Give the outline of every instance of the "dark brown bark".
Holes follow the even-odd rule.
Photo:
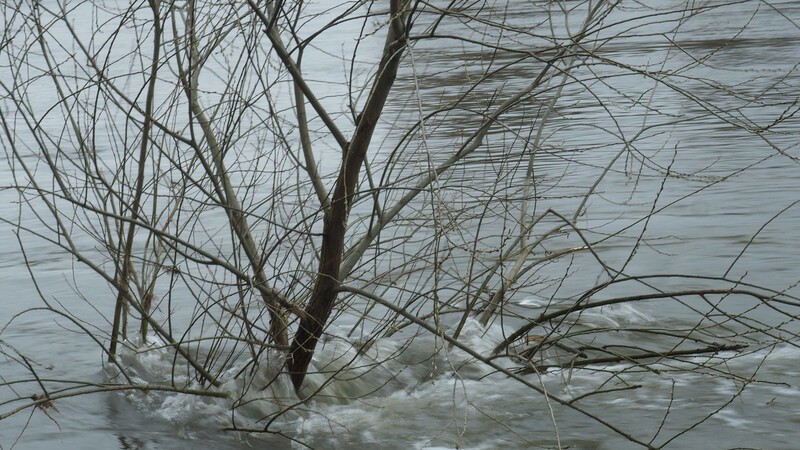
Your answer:
[[[404,17],[401,5],[408,3],[403,0],[392,0],[391,5],[392,19],[382,57],[370,95],[358,121],[353,138],[345,150],[343,161],[332,195],[331,206],[325,213],[319,269],[311,297],[291,346],[291,356],[288,367],[295,390],[300,390],[312,358],[315,347],[335,304],[348,217],[351,209],[353,195],[358,182],[358,177],[376,125],[395,79],[405,44]]]

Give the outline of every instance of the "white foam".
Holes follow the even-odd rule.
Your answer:
[[[577,322],[590,327],[597,328],[601,327],[620,328],[628,324],[642,324],[649,323],[653,321],[651,317],[629,304],[616,304],[582,311],[578,317]]]
[[[252,362],[244,359],[221,375],[222,390],[231,394],[231,399],[205,398],[181,394],[139,393],[128,395],[135,404],[184,428],[215,420],[215,426],[224,426],[230,419],[234,408],[237,426],[263,427],[268,419],[280,413],[284,414],[271,427],[320,447],[343,447],[354,443],[385,442],[403,431],[391,429],[394,422],[415,428],[425,439],[408,445],[418,448],[447,448],[454,441],[463,449],[475,444],[490,448],[496,437],[471,435],[472,442],[459,442],[462,430],[481,419],[483,411],[490,411],[496,420],[518,420],[516,416],[547,410],[543,398],[515,381],[499,374],[470,354],[425,331],[419,335],[378,339],[371,344],[346,338],[346,331],[332,328],[320,342],[301,395],[315,394],[313,401],[302,404],[283,368],[285,356],[280,352],[263,352],[254,370],[242,370]],[[675,378],[637,370],[629,372],[630,365],[621,363],[603,367],[602,373],[591,369],[555,370],[529,377],[544,384],[549,392],[576,397],[598,390],[619,388],[635,384],[643,385],[640,389],[612,395],[588,396],[587,402],[601,401],[616,410],[663,411],[668,408],[673,389],[678,393],[692,391],[695,381],[708,383],[706,390],[716,398],[733,396],[731,380],[708,381],[700,374],[682,372]],[[171,350],[148,342],[147,346],[127,347],[119,359],[130,373],[143,382],[162,382],[173,377]],[[488,356],[503,339],[505,330],[498,324],[484,327],[476,320],[467,320],[458,340],[481,355]],[[603,308],[601,320],[648,321],[649,317],[633,308]],[[725,409],[717,418],[727,426],[748,426],[749,420]],[[799,352],[793,347],[773,349],[768,358],[788,359]],[[518,396],[526,397],[524,411],[514,410]],[[672,361],[666,369],[673,370],[684,363],[689,370],[693,363]],[[796,388],[787,389],[791,395],[800,395]],[[512,364],[510,360],[494,359],[502,364]],[[767,349],[755,353],[763,358]],[[618,372],[612,379],[609,370]]]
[[[533,308],[539,308],[547,306],[553,302],[548,298],[530,295],[522,299],[517,302],[518,305]]]
[[[714,418],[722,422],[726,425],[736,428],[743,429],[749,428],[753,422],[750,420],[742,418],[739,414],[734,411],[730,409],[725,409],[721,411],[714,415]]]

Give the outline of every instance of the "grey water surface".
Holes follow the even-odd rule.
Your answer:
[[[701,106],[645,77],[616,79],[612,67],[598,67],[609,82],[596,85],[568,84],[546,131],[545,148],[574,149],[573,153],[545,152],[535,162],[542,189],[558,185],[567,191],[555,198],[542,197],[540,209],[555,204],[568,210],[595,180],[618,148],[606,130],[616,126],[631,137],[645,125],[666,124],[637,138],[636,145],[655,162],[687,176],[677,179],[631,176],[636,166],[622,159],[606,177],[578,223],[597,235],[646,214],[656,197],[659,207],[673,203],[647,222],[650,244],[638,250],[628,269],[631,274],[661,273],[723,275],[797,295],[800,275],[800,113],[788,118],[771,144],[788,151],[780,154],[756,133],[745,133],[706,113]],[[283,430],[319,448],[546,448],[616,449],[637,447],[584,415],[561,408],[553,414],[545,401],[514,381],[496,374],[467,378],[441,376],[430,383],[404,386],[389,394],[345,404],[314,404],[316,412],[286,419]],[[645,436],[670,436],[696,423],[692,430],[675,438],[668,449],[758,448],[787,450],[800,447],[800,348],[787,344],[746,355],[726,368],[749,382],[682,373],[630,371],[623,381],[643,387],[623,393],[599,395],[585,401],[607,421]],[[179,396],[101,393],[60,401],[45,414],[38,410],[25,411],[0,422],[0,447],[6,449],[77,449],[290,448],[292,443],[283,437],[219,431],[231,412],[213,401]],[[713,55],[692,74],[709,76],[750,93],[768,91],[764,104],[800,97],[800,2],[746,1],[688,20],[674,45],[658,30],[597,49],[601,55],[631,64],[657,63],[669,51],[676,70],[698,55]],[[86,268],[46,242],[26,236],[22,253],[13,226],[3,222],[0,226],[0,327],[21,311],[43,305],[37,287],[48,302],[61,303],[81,319],[107,330],[115,294]],[[33,311],[14,319],[0,337],[32,360],[41,373],[64,379],[105,380],[103,353],[73,323],[46,312]],[[413,106],[418,91],[423,98],[457,96],[471,67],[449,70],[471,49],[428,47],[421,41],[414,50],[415,73],[407,65],[401,72],[386,114],[408,124],[419,117]],[[589,370],[543,374],[541,384],[556,393],[577,396],[607,379]],[[614,310],[586,321],[635,323],[662,319],[680,321],[682,312],[649,304],[633,309]],[[646,94],[650,105],[664,114],[647,115],[645,107],[617,111],[614,124],[595,96],[613,100],[616,90]],[[436,129],[446,137],[425,143],[435,162],[437,146],[444,146],[476,120],[475,114],[454,112]],[[342,86],[323,82],[332,62],[322,58],[305,60],[303,68],[324,97],[341,95]],[[597,247],[610,264],[621,265],[630,256],[629,237],[609,240]],[[718,105],[726,102],[728,93],[688,77],[680,87]],[[536,65],[520,65],[518,77],[488,81],[486,91],[520,89]],[[0,355],[0,383],[21,376],[19,354]],[[21,213],[12,189],[0,191],[0,216],[14,222]],[[475,185],[497,182],[490,166],[457,173]],[[746,113],[761,127],[780,114],[782,106],[755,108]],[[595,268],[572,272],[573,287],[592,287],[600,272]],[[353,30],[331,30],[331,52],[337,53]],[[511,20],[526,23],[529,2],[512,2]],[[0,185],[11,185],[11,162],[0,159]],[[536,297],[514,299],[518,307],[536,307]],[[574,77],[587,80],[599,75],[578,70]],[[389,131],[378,131],[378,139],[395,140]],[[798,333],[800,325],[788,323],[783,330]],[[437,344],[421,342],[420,355]],[[13,386],[0,387],[1,401]],[[490,342],[499,324],[482,338]],[[31,283],[26,258],[38,284]],[[152,372],[167,373],[154,362]],[[486,64],[477,53],[473,64]]]

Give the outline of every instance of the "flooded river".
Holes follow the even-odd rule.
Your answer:
[[[411,290],[434,285],[444,293],[462,280],[478,283],[469,261],[480,252],[488,265],[520,224],[508,218],[555,209],[579,228],[558,233],[535,258],[590,241],[594,251],[564,255],[525,274],[506,303],[508,317],[482,326],[475,318],[465,321],[459,340],[486,356],[526,320],[564,305],[605,279],[610,267],[634,280],[605,288],[603,298],[644,293],[636,277],[661,275],[647,282],[661,290],[711,289],[722,278],[799,296],[800,273],[800,3],[793,1],[690,2],[652,1],[653,10],[624,0],[592,30],[579,55],[563,54],[551,76],[496,120],[478,148],[431,183],[444,188],[414,200],[378,244],[411,258],[434,251],[446,255],[435,278],[430,272],[392,274],[397,262],[381,250],[365,254],[352,272],[352,284],[373,283],[400,301]],[[222,430],[232,425],[264,428],[263,418],[298,400],[286,379],[273,383],[269,370],[248,379],[235,376],[247,361],[234,362],[220,377],[227,399],[160,392],[104,392],[58,400],[52,408],[27,410],[0,421],[0,449],[303,448],[299,441],[313,448],[552,448],[605,449],[642,448],[588,415],[557,404],[428,333],[405,330],[377,340],[361,355],[352,344],[363,302],[354,301],[327,331],[315,363],[319,367],[364,359],[387,362],[355,379],[327,386],[316,399],[277,418],[266,435]],[[739,353],[699,354],[640,366],[620,362],[522,375],[537,387],[565,399],[579,399],[580,408],[643,442],[679,449],[761,448],[794,450],[800,437],[800,326],[795,305],[776,312],[748,298],[732,305],[711,297],[705,300],[635,302],[588,311],[570,324],[532,330],[530,339],[565,328],[589,335],[600,330],[621,329],[596,341],[621,346],[665,345],[665,334],[635,334],[635,329],[684,330],[708,326],[748,348]],[[505,100],[526,90],[556,54],[547,42],[579,29],[587,2],[485,2],[484,21],[444,20],[436,28],[437,36],[460,36],[452,41],[424,38],[436,20],[420,16],[412,51],[407,51],[368,156],[374,181],[386,188],[374,201],[390,206],[416,184],[422,173],[445,162]],[[18,405],[4,401],[37,393],[36,383],[14,385],[29,363],[42,378],[103,383],[117,372],[81,327],[109,332],[116,293],[83,264],[35,234],[49,231],[19,204],[20,166],[11,153],[11,141],[34,156],[36,147],[7,94],[20,73],[5,59],[0,64],[2,109],[9,132],[0,139],[6,152],[0,163],[0,280],[4,291],[0,299],[0,368],[0,415]],[[382,5],[373,5],[375,17],[334,26],[307,48],[302,67],[312,89],[340,123],[351,126],[347,104],[352,86],[370,80],[383,46]],[[174,354],[163,349],[145,352],[124,351],[120,359],[138,382],[188,384],[193,376],[172,367]],[[321,172],[338,168],[336,143],[319,120],[311,120],[311,134]],[[229,83],[221,73],[236,64],[224,58],[213,60],[202,85],[211,99]],[[258,204],[259,195],[281,189],[277,174],[242,192],[256,217],[270,207]],[[365,231],[374,199],[363,195],[353,210],[354,238]],[[135,27],[115,38],[121,62],[140,41]],[[340,12],[312,2],[308,7],[308,29]],[[177,298],[186,292],[176,288],[174,302],[160,309],[174,311],[176,324],[197,312]],[[292,107],[289,89],[276,84],[273,115]],[[307,199],[286,196],[286,210],[314,215]],[[49,37],[63,37],[62,54],[80,53],[67,32],[54,26]],[[56,102],[45,90],[29,98],[41,114]],[[58,136],[64,117],[44,113],[41,126]],[[193,225],[207,234],[226,217],[213,214]],[[96,26],[104,16],[71,15],[78,29]],[[440,231],[414,225],[429,214],[443,224]],[[352,67],[348,67],[361,25],[367,30]],[[97,140],[130,142],[106,128]],[[52,309],[70,311],[76,321],[40,309],[47,301]],[[99,245],[86,237],[76,244],[100,255]],[[141,74],[124,84],[132,93],[143,88]],[[167,99],[175,86],[165,81],[157,93]],[[498,359],[502,369],[519,369],[512,359]],[[444,318],[441,326],[453,332],[459,320]],[[55,139],[51,144],[68,158],[70,150]],[[7,30],[16,26],[5,4]],[[260,144],[242,138],[243,151]],[[274,254],[291,259],[291,246]],[[550,216],[541,223],[553,227],[560,221]],[[526,187],[521,181],[529,171],[534,182]],[[119,154],[108,144],[97,153]],[[479,242],[481,248],[466,249],[464,243]],[[506,23],[501,34],[491,21]],[[247,159],[237,166],[247,176]],[[478,36],[491,45],[473,45]],[[124,113],[103,120],[125,120]],[[277,358],[264,366],[281,367]]]

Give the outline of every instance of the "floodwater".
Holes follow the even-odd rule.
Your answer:
[[[800,3],[743,1],[685,19],[678,34],[665,34],[674,24],[636,29],[637,7],[621,8],[604,21],[635,37],[592,44],[599,61],[612,60],[642,69],[637,75],[612,64],[583,65],[570,72],[540,137],[534,167],[537,212],[552,208],[571,216],[590,187],[602,177],[576,223],[593,242],[609,235],[594,247],[609,267],[624,267],[627,275],[684,274],[735,279],[795,295],[800,294],[800,116],[797,104],[800,92]],[[80,448],[133,449],[291,447],[293,438],[317,448],[545,448],[614,449],[638,447],[582,413],[550,403],[523,384],[494,372],[456,350],[446,351],[439,340],[422,335],[407,348],[390,339],[378,341],[370,351],[374,359],[395,355],[381,372],[376,369],[357,381],[329,387],[331,396],[358,397],[351,402],[317,400],[279,419],[273,428],[286,436],[219,431],[233,420],[243,427],[274,411],[276,398],[292,402],[288,385],[248,393],[250,402],[233,414],[228,401],[150,392],[92,394],[58,401],[53,409],[24,411],[0,422],[0,447],[21,449]],[[601,388],[612,390],[580,401],[584,409],[643,441],[672,448],[796,448],[800,432],[800,351],[791,337],[800,327],[786,317],[755,308],[751,314],[763,324],[772,324],[789,343],[760,347],[755,336],[751,351],[727,362],[701,355],[642,368],[621,365],[548,372],[526,378],[554,395],[572,399]],[[1,333],[0,383],[22,377],[19,350],[43,377],[101,382],[107,379],[102,352],[71,322],[44,311],[30,311],[12,320],[18,312],[44,305],[36,289],[49,303],[62,305],[86,323],[106,330],[115,295],[85,267],[46,243],[23,233],[24,254],[11,225],[2,222],[0,322],[12,324]],[[487,66],[508,64],[519,55],[492,54],[464,43],[442,46],[419,41],[406,59],[376,137],[376,161],[397,158],[397,177],[443,162],[482,118],[482,112],[530,83],[543,64],[538,58],[523,59],[467,92],[466,88]],[[467,187],[494,193],[499,198],[519,187],[508,173],[524,173],[527,157],[505,165],[495,164],[492,152],[508,152],[506,162],[525,152],[519,136],[534,129],[562,77],[554,76],[551,87],[517,105],[466,164],[446,175],[457,188],[443,194],[453,205],[471,201]],[[549,305],[565,301],[600,280],[603,270],[588,256],[531,274],[530,288],[511,298],[509,308],[535,316]],[[672,301],[603,309],[580,317],[582,327],[691,326],[695,311]],[[346,86],[325,77],[352,45],[347,26],[332,29],[327,40],[332,48],[310,49],[302,67],[328,107],[341,109]],[[145,381],[183,380],[186,375],[172,373],[168,352],[123,355],[133,374]],[[482,327],[468,321],[461,340],[486,354],[514,328],[514,321]],[[513,27],[531,26],[553,2],[511,2],[508,11],[493,2],[486,14],[503,14]],[[327,331],[333,338],[320,349],[317,365],[357,356],[342,338],[348,331],[346,320]],[[426,138],[395,148],[402,137],[392,130],[407,127],[439,105],[459,100],[457,106],[429,118],[423,128]],[[0,217],[13,222],[21,215],[13,190],[0,190]],[[355,76],[367,77],[368,59],[380,55],[380,42],[364,41]],[[658,284],[663,289],[708,288],[707,280],[674,277]],[[500,221],[485,224],[487,243],[506,226]],[[11,163],[0,162],[0,184],[11,185]],[[669,86],[644,73],[648,70],[673,73]],[[235,393],[247,391],[241,380],[230,378],[223,387]],[[452,279],[466,275],[454,250]],[[322,171],[338,162],[323,150],[320,154]],[[786,120],[761,134],[742,129],[765,128],[782,115]],[[13,396],[13,385],[0,388],[0,403]],[[680,370],[690,364],[705,364],[700,374]],[[455,23],[444,22],[439,33],[455,32]],[[607,295],[621,295],[633,287],[622,285]],[[333,147],[320,132],[318,148]],[[566,273],[568,282],[560,286],[551,281]],[[24,261],[38,274],[33,285]],[[574,234],[562,240],[576,245]],[[0,405],[0,414],[16,405]],[[253,384],[267,384],[267,374]]]

